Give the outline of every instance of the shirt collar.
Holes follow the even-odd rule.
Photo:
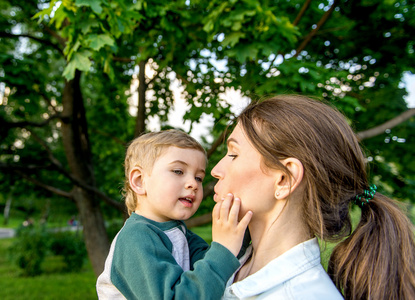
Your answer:
[[[234,283],[229,288],[233,291],[231,292],[240,298],[253,296],[268,290],[314,267],[320,263],[320,250],[317,238],[314,238],[297,245],[273,260],[260,270],[241,281]],[[247,253],[240,260],[242,264],[249,258],[252,252],[252,245],[247,249]]]

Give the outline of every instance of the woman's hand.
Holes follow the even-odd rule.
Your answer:
[[[219,201],[215,206],[212,212],[212,240],[222,245],[232,252],[236,256],[237,256],[241,248],[246,229],[252,217],[252,212],[248,211],[239,222],[238,220],[239,212],[241,204],[241,200],[238,198],[233,199],[233,194],[228,194],[225,198]]]

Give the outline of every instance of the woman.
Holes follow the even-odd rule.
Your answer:
[[[252,210],[253,214],[249,227],[252,243],[241,260],[242,266],[229,281],[224,299],[320,299],[390,299],[415,299],[415,245],[412,225],[395,202],[379,193],[368,181],[366,170],[366,160],[355,135],[342,114],[325,104],[300,96],[281,96],[250,105],[240,115],[236,126],[228,140],[228,154],[212,169],[212,175],[219,180],[215,187],[215,201],[222,198],[229,192],[241,199],[240,217]],[[334,250],[329,261],[328,276],[320,263],[320,250],[316,237],[329,242],[341,241]],[[361,207],[361,221],[352,231],[350,212],[353,202]]]

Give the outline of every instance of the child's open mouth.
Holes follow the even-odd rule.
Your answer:
[[[187,197],[183,198],[179,198],[179,201],[186,207],[192,207],[193,203],[193,200],[190,198]]]

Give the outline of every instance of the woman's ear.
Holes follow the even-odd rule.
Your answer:
[[[144,182],[142,169],[139,167],[135,167],[130,171],[129,176],[129,181],[131,189],[138,195],[142,195],[140,196],[146,195],[146,191]]]
[[[281,171],[278,172],[275,184],[276,185],[275,189],[275,193],[274,195],[276,199],[285,199],[298,187],[302,180],[304,172],[304,169],[302,164],[298,159],[294,158],[288,158],[281,161],[281,163],[291,172],[291,176],[288,175]]]

